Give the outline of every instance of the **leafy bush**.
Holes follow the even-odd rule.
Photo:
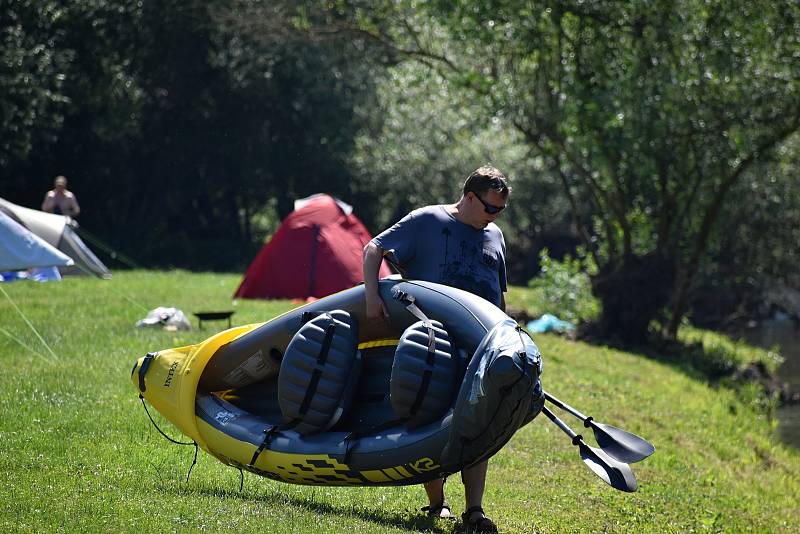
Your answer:
[[[590,275],[596,272],[596,267],[589,256],[582,256],[580,248],[578,252],[579,257],[565,256],[562,262],[552,259],[549,255],[549,251],[545,248],[540,253],[541,274],[528,282],[529,287],[540,290],[543,299],[548,312],[560,318],[577,324],[591,320],[598,316],[601,308],[598,300],[592,295],[591,288]]]

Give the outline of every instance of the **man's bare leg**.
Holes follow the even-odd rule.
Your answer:
[[[461,475],[465,490],[466,509],[469,510],[475,507],[481,507],[485,487],[488,464],[488,459],[467,469],[462,470]],[[486,515],[477,510],[464,517],[465,524],[474,524]],[[485,530],[481,528],[477,531],[490,532],[495,532],[493,523],[487,520],[490,526]]]
[[[423,484],[429,501],[429,506],[431,510],[441,506],[445,503],[444,487],[445,479],[438,479]],[[448,508],[441,508],[436,517],[445,518],[449,518],[453,516]]]
[[[462,481],[464,485],[465,491],[466,509],[476,506],[481,506],[483,496],[485,489],[485,484],[488,466],[488,460],[487,460],[466,469],[461,472]]]

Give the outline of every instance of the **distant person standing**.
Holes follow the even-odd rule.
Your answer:
[[[60,175],[55,178],[54,185],[54,189],[47,192],[42,205],[42,211],[73,217],[77,217],[80,212],[80,208],[74,194],[67,189],[67,180],[65,176]]]

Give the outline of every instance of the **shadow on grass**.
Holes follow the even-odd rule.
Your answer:
[[[402,512],[387,510],[369,510],[354,506],[339,506],[326,502],[318,501],[311,497],[291,495],[278,491],[273,491],[265,495],[254,495],[245,491],[204,488],[183,490],[188,492],[197,493],[207,496],[253,502],[261,502],[266,504],[284,506],[289,505],[319,514],[347,517],[355,517],[385,527],[393,527],[410,532],[428,532],[440,534],[450,533],[454,534],[465,532],[460,521],[436,520],[427,517],[421,512],[406,510]]]
[[[737,368],[736,363],[722,351],[716,349],[706,350],[700,342],[691,343],[658,339],[654,339],[650,344],[634,346],[612,341],[601,343],[615,349],[641,354],[650,359],[668,364],[680,370],[692,378],[713,384],[717,384],[723,379],[733,375]]]
[[[705,346],[702,341],[669,340],[656,336],[650,338],[647,343],[631,344],[615,339],[600,338],[589,335],[579,335],[579,340],[595,346],[603,346],[623,351],[639,354],[653,360],[668,364],[693,379],[705,382],[714,387],[725,386],[742,393],[747,386],[756,386],[764,396],[756,401],[771,412],[774,404],[790,404],[800,401],[800,395],[789,390],[768,367],[763,361],[754,361],[744,362],[735,354],[735,350],[722,343],[712,344]]]

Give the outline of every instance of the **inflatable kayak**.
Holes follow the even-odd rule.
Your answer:
[[[297,484],[370,486],[416,484],[446,476],[494,455],[518,429],[538,415],[545,401],[540,381],[543,360],[530,336],[499,308],[476,296],[458,289],[427,282],[385,279],[378,285],[389,314],[387,320],[367,320],[362,285],[289,311],[269,322],[228,329],[196,345],[150,353],[138,360],[130,377],[142,396],[197,445],[224,463],[268,478]]]

